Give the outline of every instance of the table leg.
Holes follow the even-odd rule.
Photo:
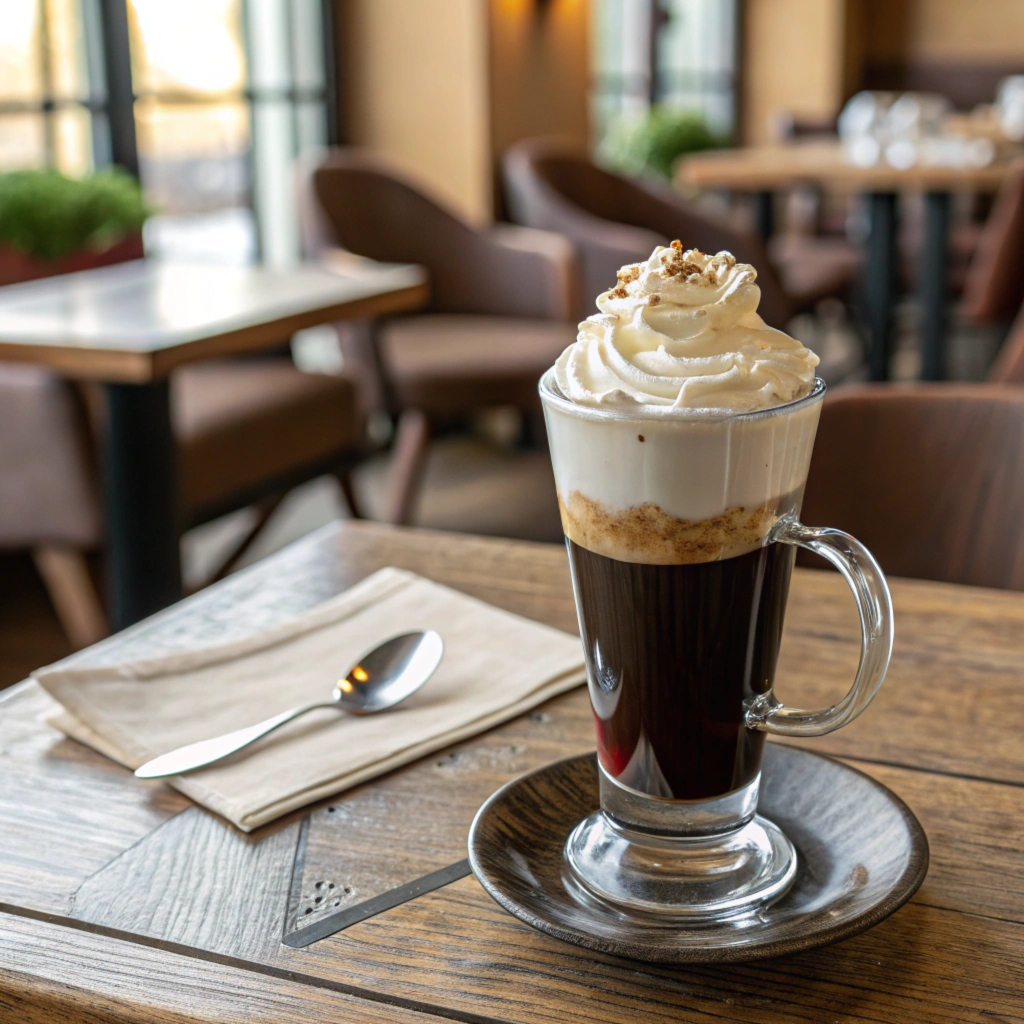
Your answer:
[[[169,385],[167,380],[144,384],[106,384],[108,416],[104,464],[106,520],[108,535],[112,629],[123,628],[181,599],[182,591],[179,543],[175,445],[171,426]]]
[[[772,191],[762,191],[755,193],[755,221],[757,230],[765,241],[772,237],[775,227],[774,206],[775,196]]]
[[[919,297],[921,312],[920,344],[921,352],[920,379],[930,381],[942,380],[945,373],[947,283],[952,196],[947,192],[928,192],[925,199],[925,217],[923,245],[919,263]]]
[[[896,228],[896,193],[878,192],[869,195],[869,228],[868,255],[864,285],[865,309],[870,341],[869,354],[870,379],[877,381],[888,380],[891,349],[892,315],[895,298]]]

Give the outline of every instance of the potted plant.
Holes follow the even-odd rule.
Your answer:
[[[149,212],[135,178],[117,168],[100,171],[76,180],[51,169],[21,170],[0,174],[0,284],[9,284],[143,257],[142,226]]]
[[[710,149],[721,148],[728,145],[728,139],[712,132],[702,114],[692,111],[663,106],[654,106],[640,119],[624,119],[612,125],[599,149],[598,158],[607,166],[619,173],[671,179],[674,162],[683,154]]]

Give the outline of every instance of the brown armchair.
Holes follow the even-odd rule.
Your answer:
[[[286,358],[201,362],[178,370],[172,379],[172,419],[178,446],[180,520],[183,529],[251,504],[258,510],[254,525],[215,574],[222,575],[239,558],[291,487],[324,473],[335,473],[356,515],[346,473],[363,454],[363,418],[354,384],[348,379],[301,373]],[[103,431],[103,406],[43,368],[0,362],[0,549],[29,549],[72,646],[81,648],[107,633],[106,616],[92,577],[88,556],[102,550],[103,526],[94,439]]]
[[[72,645],[78,648],[101,638],[106,632],[104,611],[94,588],[85,554],[100,547],[102,528],[94,461],[89,445],[86,413],[73,388],[42,368],[0,362],[0,550],[29,550]]]
[[[340,327],[346,364],[377,390],[382,406],[399,417],[394,456],[395,487],[389,519],[399,524],[410,520],[432,425],[456,421],[479,409],[496,405],[513,405],[529,416],[538,414],[537,382],[542,373],[575,337],[578,300],[575,260],[571,245],[556,235],[505,225],[479,229],[466,224],[377,159],[356,149],[334,150],[307,172],[303,190],[303,231],[307,255],[323,257],[334,247],[379,261],[418,263],[430,272],[432,300],[426,313],[385,320],[373,326],[372,336]]]
[[[1024,166],[1008,174],[1003,181],[989,215],[981,229],[973,256],[967,269],[960,311],[975,322],[991,324],[1008,324],[1018,312],[1024,301],[1024,278],[1020,270],[1024,257]]]
[[[594,297],[614,285],[616,271],[625,263],[646,259],[656,245],[678,238],[687,246],[710,252],[725,250],[756,267],[762,295],[760,313],[768,323],[781,329],[795,313],[812,307],[819,299],[845,291],[857,268],[847,253],[836,259],[837,249],[806,256],[793,252],[778,266],[772,261],[760,236],[707,215],[668,190],[603,171],[574,147],[554,140],[534,139],[510,147],[502,163],[507,197],[513,219],[528,226],[559,232],[572,241],[582,264],[585,306],[588,310]]]
[[[1024,389],[989,384],[885,385],[846,387],[825,398],[801,518],[809,524],[845,529],[866,544],[888,574],[1007,589],[1024,590]]]

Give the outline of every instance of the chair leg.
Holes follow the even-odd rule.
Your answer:
[[[394,525],[410,525],[423,473],[430,436],[430,424],[424,413],[418,409],[405,409],[399,419],[392,458],[392,502],[387,521]]]
[[[360,501],[355,491],[352,476],[350,471],[334,473],[340,487],[344,500],[353,519],[362,519],[366,518]]]
[[[257,518],[254,524],[221,562],[219,566],[198,589],[207,586],[224,578],[234,570],[240,560],[256,540],[272,516],[289,492],[285,491],[262,500],[254,506],[257,512]]]
[[[52,545],[40,545],[32,550],[33,560],[46,588],[60,622],[72,646],[76,650],[92,644],[110,634],[107,618],[95,587],[84,555],[76,549]]]

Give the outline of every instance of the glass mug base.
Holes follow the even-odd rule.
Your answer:
[[[708,801],[676,801],[652,799],[621,786],[599,769],[602,808],[577,825],[566,842],[565,857],[574,878],[587,894],[624,911],[668,921],[696,921],[746,915],[780,898],[789,888],[796,874],[797,856],[793,845],[776,824],[755,815],[758,779],[742,789]]]

